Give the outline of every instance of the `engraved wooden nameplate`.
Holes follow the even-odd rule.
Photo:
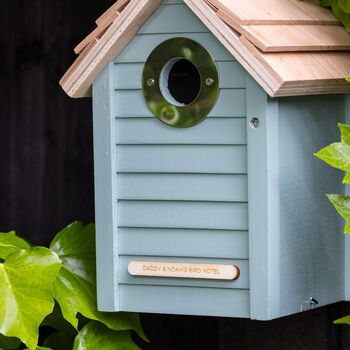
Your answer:
[[[223,280],[234,280],[238,278],[240,274],[240,271],[238,267],[234,265],[208,264],[179,263],[163,262],[138,261],[131,261],[128,266],[128,271],[131,275],[136,276],[161,277],[180,278],[208,279]]]

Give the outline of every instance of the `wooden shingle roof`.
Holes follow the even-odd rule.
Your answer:
[[[320,6],[318,0],[304,0],[299,2],[295,0],[183,0],[228,50],[266,91],[271,96],[283,96],[350,92],[350,84],[344,80],[350,73],[350,37],[331,11]],[[97,28],[75,48],[78,58],[59,83],[70,97],[88,97],[91,85],[107,64],[115,59],[133,38],[139,29],[150,17],[160,4],[162,0],[119,0],[96,21]]]

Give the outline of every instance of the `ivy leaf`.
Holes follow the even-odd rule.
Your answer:
[[[73,348],[74,340],[75,336],[66,333],[61,331],[59,331],[51,334],[46,338],[45,339],[43,343],[43,346],[50,348],[54,350],[70,350]]]
[[[80,222],[75,222],[62,230],[54,239],[51,244],[50,249],[56,253],[62,261],[62,267],[53,286],[53,290],[54,296],[61,308],[64,318],[69,322],[78,330],[78,324],[77,313],[81,313],[84,317],[104,323],[109,328],[115,330],[135,330],[143,339],[147,340],[142,329],[138,314],[120,312],[116,313],[104,312],[99,312],[97,308],[96,279],[95,229],[93,224],[85,226]]]
[[[350,233],[350,221],[349,223],[350,217],[350,198],[349,196],[345,196],[333,194],[329,194],[327,195],[329,199],[333,204],[342,217],[347,221],[347,223],[344,230],[344,233]]]
[[[84,327],[76,338],[74,344],[73,350],[140,350],[140,348],[132,341],[130,331],[114,331],[108,328],[102,324],[98,322],[90,322]]]
[[[344,4],[348,2],[348,0],[340,1],[342,0],[321,0],[321,6],[327,7],[331,7],[332,11],[334,14],[345,27],[348,33],[350,33],[350,13],[346,9],[350,6]]]
[[[350,126],[348,125],[339,123],[338,126],[340,128],[341,134],[341,142],[346,143],[344,144],[350,145]]]
[[[7,258],[10,254],[18,251],[30,249],[31,247],[29,243],[23,239],[17,236],[16,235],[14,231],[12,231],[8,233],[0,233],[0,259],[4,260],[8,259]]]
[[[347,13],[350,13],[350,4],[349,0],[339,0],[339,5],[342,10]]]
[[[54,302],[52,294],[52,286],[53,282],[56,277],[61,265],[60,261],[56,254],[45,248],[40,247],[37,247],[11,254],[5,262],[0,264],[0,331],[3,335],[17,337],[20,339],[32,350],[36,348],[38,340],[38,329],[40,324],[46,316],[52,312],[54,306]]]
[[[332,322],[335,324],[345,324],[350,325],[350,315],[349,315],[347,316],[346,316],[336,320],[337,321]]]
[[[342,142],[340,143],[334,143],[324,148],[314,155],[323,160],[328,164],[336,168],[346,171],[350,171],[350,145],[346,144]]]
[[[11,350],[16,349],[21,345],[21,341],[17,338],[13,337],[7,337],[1,334],[0,335],[0,349],[2,348],[6,348],[7,350]]]
[[[37,350],[54,350],[46,347],[38,347],[34,349]],[[30,350],[28,348],[24,350]]]
[[[350,126],[343,124],[338,124],[341,131],[341,142],[334,143],[322,149],[314,155],[323,160],[328,164],[336,168],[346,171],[350,171]],[[344,178],[344,182],[350,181],[348,175]]]
[[[350,173],[348,172],[344,178],[343,180],[343,184],[349,184],[350,182]]]

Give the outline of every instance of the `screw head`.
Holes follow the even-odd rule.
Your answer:
[[[155,82],[156,81],[152,78],[149,78],[147,81],[147,85],[151,87],[152,86],[154,86]]]
[[[213,78],[207,78],[206,81],[206,85],[209,86],[213,85],[214,83],[215,82]]]
[[[250,127],[254,129],[258,128],[260,125],[260,121],[259,119],[254,117],[254,119],[253,117],[250,121]]]

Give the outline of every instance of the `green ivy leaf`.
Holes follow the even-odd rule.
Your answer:
[[[132,341],[131,336],[129,331],[114,331],[108,328],[102,324],[98,322],[90,322],[84,327],[76,338],[74,344],[73,350],[139,350],[139,347]]]
[[[344,178],[343,180],[343,184],[347,184],[350,183],[350,173],[348,172]]]
[[[0,233],[0,259],[4,260],[8,259],[7,258],[10,254],[18,251],[30,249],[31,247],[29,243],[23,239],[17,236],[16,235],[14,231],[12,231],[8,233]]]
[[[322,149],[314,155],[323,160],[328,164],[336,168],[346,171],[350,171],[350,126],[343,124],[338,124],[341,131],[341,142],[334,143]],[[344,178],[344,182],[350,181],[349,174]]]
[[[344,230],[344,233],[350,233],[350,221],[349,223],[350,217],[350,198],[349,196],[345,196],[334,194],[329,194],[327,195],[329,199],[333,204],[342,217],[347,221],[347,223]]]
[[[54,350],[46,347],[38,347],[34,350]],[[24,350],[30,350],[28,348]]]
[[[50,348],[54,350],[71,350],[73,347],[75,336],[66,333],[61,331],[59,331],[51,334],[46,338],[45,339],[43,343],[43,346]]]
[[[100,312],[97,309],[96,282],[96,265],[95,242],[95,226],[92,224],[85,226],[80,222],[75,222],[62,230],[51,243],[50,249],[56,253],[62,261],[62,267],[53,286],[54,297],[58,302],[61,308],[64,318],[69,322],[77,329],[78,325],[77,313],[81,313],[84,317],[101,322],[111,329],[116,330],[135,330],[143,339],[147,340],[142,329],[138,314],[120,312],[116,313]]]
[[[0,348],[4,348],[8,350],[11,350],[16,349],[21,345],[21,341],[17,338],[13,337],[7,337],[1,334],[0,335]]]
[[[346,143],[344,144],[350,145],[350,126],[348,125],[339,123],[338,126],[340,128],[341,134],[341,142]]]
[[[350,13],[350,1],[348,0],[339,0],[339,5],[342,10],[347,13]]]
[[[345,324],[350,325],[350,315],[343,317],[333,322],[335,324]]]
[[[350,145],[343,143],[334,143],[324,148],[314,155],[323,160],[328,164],[336,168],[346,171],[350,171]]]
[[[38,339],[38,330],[39,326],[45,317],[52,312],[54,306],[54,302],[52,294],[52,285],[62,264],[56,254],[45,248],[40,247],[36,247],[28,250],[10,254],[5,262],[0,264],[0,332],[6,336],[18,337],[32,350],[36,348]]]
[[[350,32],[350,14],[346,10],[348,7],[348,5],[342,7],[340,1],[342,0],[321,0],[321,6],[327,7],[331,7],[332,11],[334,14],[345,27],[348,32],[349,34]],[[344,0],[344,3],[349,1],[348,0]],[[342,5],[344,5],[343,2]]]

